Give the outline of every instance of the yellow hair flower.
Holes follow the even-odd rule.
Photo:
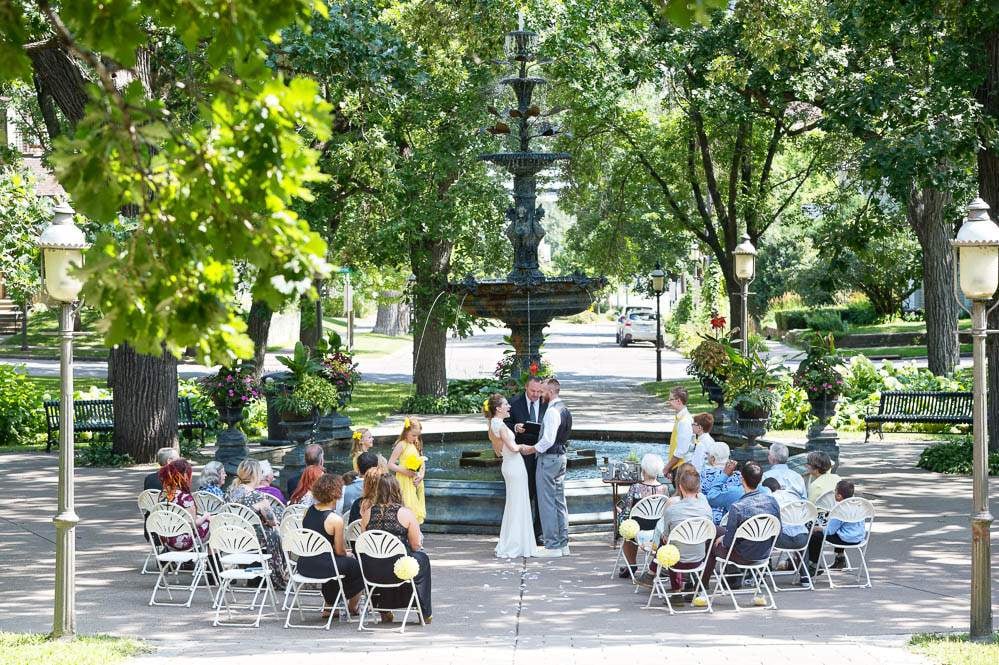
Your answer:
[[[406,417],[404,420],[403,425],[404,430],[410,428],[411,426],[411,422],[410,418]]]
[[[363,433],[359,430],[355,430],[352,434],[352,439],[355,441],[360,441],[363,437]]]
[[[482,407],[485,414],[489,414],[489,398],[486,398],[483,403]]]

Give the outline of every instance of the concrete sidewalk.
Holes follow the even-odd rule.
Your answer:
[[[836,663],[924,663],[900,647],[913,632],[967,630],[968,612],[970,478],[945,477],[912,468],[921,446],[879,444],[845,446],[843,475],[855,479],[861,492],[875,502],[879,512],[870,551],[874,589],[842,589],[777,594],[780,609],[733,611],[727,602],[719,602],[715,614],[674,615],[642,609],[648,596],[609,574],[614,556],[606,536],[574,537],[572,557],[555,560],[499,561],[492,557],[493,537],[428,536],[434,579],[434,624],[399,634],[359,633],[354,625],[335,624],[332,631],[282,630],[282,621],[267,618],[260,629],[213,628],[207,595],[200,593],[191,609],[146,606],[154,578],[137,572],[146,551],[135,501],[145,469],[80,469],[78,473],[78,627],[82,633],[104,632],[148,639],[158,652],[135,662],[189,663],[209,657],[220,663],[273,662],[276,655],[303,663],[329,659],[329,652],[358,654],[364,664],[410,661],[433,663],[601,663],[664,658],[670,663]],[[51,625],[56,477],[56,456],[37,454],[0,454],[0,476],[7,498],[0,506],[0,630],[46,632]],[[999,583],[994,583],[995,599],[999,601]]]

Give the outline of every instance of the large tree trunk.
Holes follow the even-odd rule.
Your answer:
[[[443,301],[445,296],[437,297],[446,289],[453,246],[448,240],[426,241],[422,251],[413,250],[413,272],[417,279],[414,291],[413,320],[414,342],[413,380],[418,395],[443,396],[447,394],[446,351],[447,326],[446,321],[447,303]]]
[[[917,236],[922,250],[922,260],[924,303],[927,333],[928,367],[936,375],[949,375],[959,363],[960,352],[957,336],[958,306],[954,297],[954,274],[953,257],[950,241],[953,237],[953,226],[944,217],[944,211],[951,201],[951,194],[931,188],[913,188],[910,192],[907,208],[907,221]]]
[[[113,393],[114,430],[113,447],[115,452],[128,454],[137,462],[143,463],[153,461],[157,450],[162,447],[178,447],[177,428],[178,397],[177,360],[166,352],[160,357],[141,355],[128,345],[120,345],[110,351],[108,366],[108,384]]]
[[[253,360],[255,377],[259,379],[263,371],[266,354],[268,337],[273,313],[270,307],[265,301],[253,300],[247,319],[247,332],[254,344],[254,355]]]
[[[409,306],[401,300],[402,293],[397,291],[388,291],[380,293],[373,333],[395,336],[405,335],[409,331],[410,325],[410,315]]]
[[[40,107],[45,111],[49,97],[74,127],[83,118],[88,98],[86,92],[86,79],[80,66],[54,39],[28,48],[28,54],[31,59],[36,79],[36,90],[38,94]],[[58,131],[58,125],[53,118],[45,117],[46,125],[52,139],[53,130]]]
[[[999,122],[999,30],[994,30],[986,36],[984,47],[986,67],[985,78],[976,95],[979,101],[983,105],[985,115],[995,122]],[[999,214],[999,145],[994,136],[983,136],[982,142],[985,147],[979,151],[977,157],[980,195],[990,205],[993,218]],[[992,415],[988,420],[989,448],[994,451],[999,451],[999,405],[999,337],[990,334],[987,338],[987,351],[988,373],[987,383],[988,401],[988,413]],[[999,309],[989,316],[988,327],[992,329],[999,329]]]

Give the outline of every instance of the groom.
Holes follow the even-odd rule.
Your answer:
[[[526,383],[524,393],[510,401],[510,415],[504,422],[514,431],[516,444],[533,447],[538,441],[538,434],[526,431],[524,423],[529,422],[541,423],[548,405],[542,399],[544,392],[541,379],[531,376]],[[537,454],[525,454],[523,457],[528,476],[529,494],[531,506],[533,527],[537,545],[542,545],[542,529],[539,512],[536,478]]]
[[[536,477],[539,508],[543,533],[544,547],[535,554],[540,557],[559,557],[569,555],[568,515],[564,487],[564,478],[566,470],[566,454],[572,427],[572,414],[560,398],[560,384],[557,379],[549,378],[541,385],[548,404],[543,420],[539,439],[537,445],[521,448],[524,454],[538,453]]]

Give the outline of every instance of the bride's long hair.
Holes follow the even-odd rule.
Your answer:
[[[484,413],[487,419],[495,417],[497,411],[506,399],[502,394],[494,393],[488,397],[484,405]]]

